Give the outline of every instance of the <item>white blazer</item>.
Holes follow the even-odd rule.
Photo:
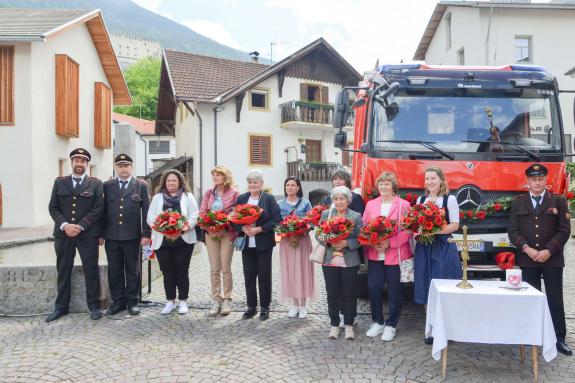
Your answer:
[[[197,222],[199,211],[196,201],[192,193],[183,193],[180,202],[181,214],[186,217],[190,228],[190,230],[181,235],[182,239],[188,244],[192,244],[197,242],[196,234],[194,228]],[[155,194],[150,203],[146,221],[151,228],[156,218],[163,210],[164,199],[162,193]],[[154,251],[160,248],[163,241],[164,235],[152,229],[152,233],[151,238],[152,244],[151,246]]]

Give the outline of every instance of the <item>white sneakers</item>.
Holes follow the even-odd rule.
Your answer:
[[[307,310],[305,306],[291,306],[288,312],[287,316],[290,318],[294,318],[298,316],[299,313],[299,318],[302,319],[306,318],[308,314]]]
[[[231,303],[230,299],[224,299],[222,303],[220,313],[223,315],[229,315],[231,312]]]
[[[214,301],[209,311],[208,312],[208,316],[213,317],[217,315],[220,312],[221,306],[220,302],[216,301]]]
[[[382,335],[381,340],[386,341],[392,341],[394,338],[396,334],[396,329],[393,327],[389,326],[385,326],[385,328]]]
[[[174,302],[170,301],[167,301],[163,309],[161,310],[161,314],[162,314],[166,315],[171,313],[176,306]]]
[[[329,334],[329,338],[332,339],[337,339],[339,336],[340,332],[340,328],[336,326],[332,326],[330,331]]]
[[[353,340],[354,338],[354,333],[353,326],[345,326],[345,339],[348,340]]]
[[[186,301],[180,301],[178,311],[179,314],[186,314],[188,311],[188,306]]]
[[[299,311],[297,306],[292,306],[288,311],[287,317],[288,316],[290,318],[294,318],[298,315],[298,311]]]
[[[368,337],[372,337],[372,338],[384,333],[384,329],[387,328],[384,324],[381,325],[377,323],[372,323],[372,324],[366,333],[367,338]]]

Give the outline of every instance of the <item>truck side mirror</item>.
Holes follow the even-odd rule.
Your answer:
[[[349,92],[345,89],[337,93],[335,111],[333,125],[335,128],[339,129],[345,126],[347,122],[349,115],[350,111],[349,100]]]
[[[341,130],[335,134],[334,141],[334,146],[337,147],[342,148],[346,147],[347,143],[347,133],[344,131]]]

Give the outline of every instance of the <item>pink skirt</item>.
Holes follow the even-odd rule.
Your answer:
[[[309,261],[309,255],[312,250],[312,244],[309,235],[301,236],[298,248],[290,246],[286,238],[281,239],[279,252],[280,256],[281,286],[279,298],[280,302],[292,304],[292,299],[314,299],[316,295],[314,272],[314,264]]]

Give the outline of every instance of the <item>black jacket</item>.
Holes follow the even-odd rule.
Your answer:
[[[124,191],[120,191],[119,183],[117,178],[106,181],[103,186],[104,194],[104,212],[102,221],[103,231],[103,237],[108,240],[130,240],[139,239],[142,237],[150,238],[151,234],[150,228],[146,221],[150,200],[147,184],[133,177],[132,178]]]
[[[263,212],[254,225],[262,228],[263,232],[255,236],[256,244],[256,250],[267,250],[273,248],[276,244],[274,230],[275,226],[280,223],[282,219],[279,206],[273,196],[263,192],[259,200],[258,206],[262,208]],[[236,201],[236,205],[248,203],[250,192],[239,195]],[[240,237],[245,235],[242,230],[242,225],[238,225],[234,224],[234,228],[239,234]],[[246,249],[248,245],[246,242]]]
[[[101,237],[101,221],[103,210],[103,186],[101,181],[95,178],[85,176],[83,181],[80,185],[79,192],[74,191],[72,176],[58,177],[54,183],[49,204],[49,212],[55,224],[54,225],[53,235],[56,237],[66,237],[66,233],[59,228],[65,222],[72,224],[78,224],[84,229],[77,237]]]
[[[519,255],[516,263],[522,267],[564,267],[564,246],[570,236],[570,217],[566,199],[562,196],[546,191],[539,209],[535,212],[529,192],[513,200],[510,213],[510,225],[508,229],[508,234],[511,242],[517,247]],[[524,243],[537,250],[548,249],[551,253],[550,258],[544,263],[535,262],[521,251]]]

